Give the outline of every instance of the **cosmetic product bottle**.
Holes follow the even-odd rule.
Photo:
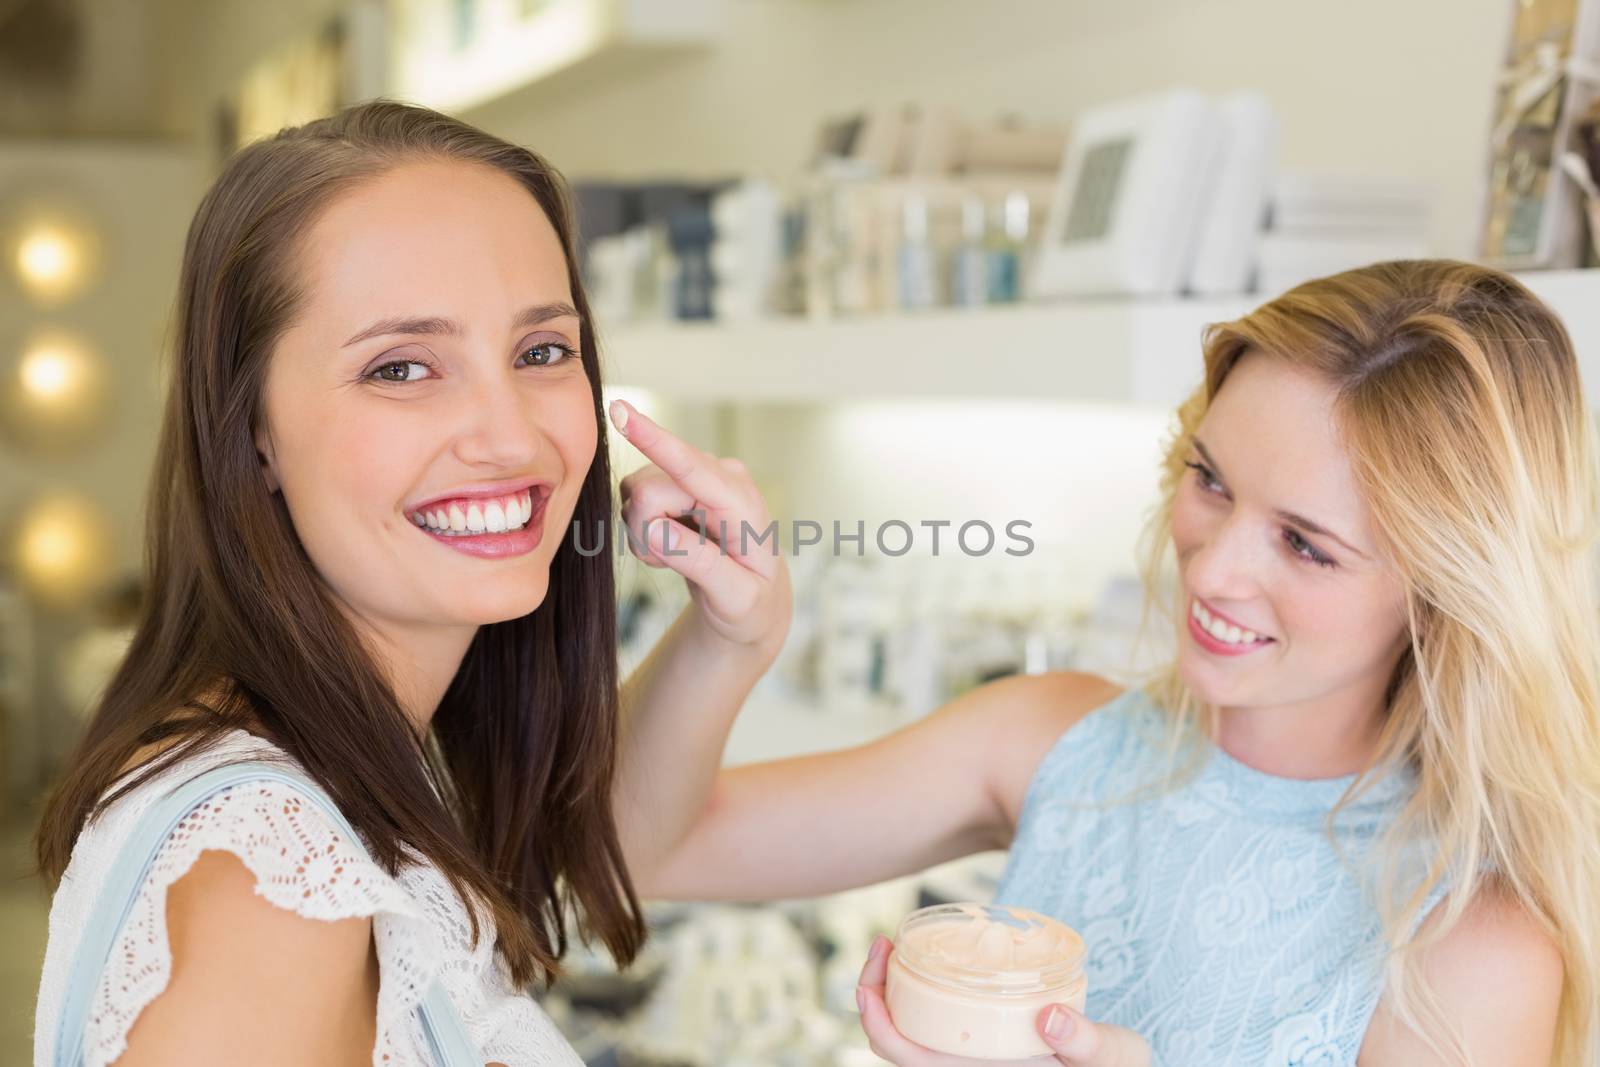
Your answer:
[[[990,230],[989,253],[988,298],[990,303],[1007,303],[1019,300],[1022,292],[1021,268],[1026,248],[1029,226],[1029,202],[1026,194],[1019,190],[1007,194],[1000,206],[999,218]]]
[[[682,320],[700,320],[713,318],[714,275],[712,270],[711,251],[714,233],[709,206],[696,206],[673,213],[668,224],[669,239],[677,261],[677,274],[675,279],[673,307],[675,318]]]
[[[962,202],[962,241],[954,253],[952,268],[952,305],[968,307],[981,305],[987,302],[987,253],[985,247],[985,204],[979,196],[968,196]]]
[[[929,209],[927,199],[920,194],[907,193],[902,206],[902,231],[898,251],[899,305],[905,309],[920,309],[934,306],[937,302],[937,267],[935,251],[929,235]]]
[[[1080,935],[1065,924],[1028,910],[976,903],[940,904],[912,912],[899,925],[887,971],[885,999],[892,1022],[908,1039],[934,1050],[976,1059],[1018,1059],[1052,1053],[1038,1032],[1038,1015],[1049,1005],[1062,1002],[1081,1012],[1086,999],[1085,945]]]

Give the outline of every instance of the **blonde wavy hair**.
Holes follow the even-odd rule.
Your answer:
[[[1139,538],[1146,597],[1144,626],[1155,616],[1179,632],[1170,514],[1191,438],[1233,366],[1250,350],[1316,373],[1336,390],[1335,415],[1383,554],[1405,584],[1410,643],[1390,680],[1378,758],[1354,783],[1327,821],[1392,770],[1406,765],[1418,772],[1418,788],[1375,847],[1375,895],[1387,946],[1386,974],[1395,1012],[1441,1055],[1471,1060],[1420,974],[1420,953],[1456,924],[1474,893],[1490,884],[1517,900],[1559,946],[1565,966],[1553,1062],[1588,1067],[1596,1053],[1597,962],[1600,954],[1600,607],[1594,546],[1600,521],[1600,459],[1571,341],[1557,317],[1513,277],[1469,263],[1430,260],[1382,263],[1306,283],[1234,321],[1209,326],[1204,339],[1204,382],[1179,408],[1161,468],[1160,497]],[[1197,699],[1171,662],[1140,678],[1140,686],[1169,716],[1169,758],[1188,742],[1217,737],[1217,709]],[[1449,887],[1437,931],[1419,937],[1426,895],[1443,879]],[[1408,840],[1429,842],[1430,863],[1421,880],[1405,865]]]

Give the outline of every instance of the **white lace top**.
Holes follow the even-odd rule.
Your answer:
[[[480,913],[480,937],[474,949],[466,906],[438,869],[420,859],[393,877],[364,856],[306,795],[275,781],[239,784],[211,799],[168,837],[141,889],[94,994],[84,1041],[84,1067],[104,1067],[124,1052],[128,1032],[142,1009],[165,989],[171,970],[165,907],[167,890],[206,849],[226,850],[238,856],[256,877],[256,892],[274,905],[316,920],[371,916],[380,971],[373,1067],[425,1067],[431,1062],[415,1006],[437,973],[484,1059],[514,1067],[582,1067],[581,1060],[534,1000],[512,984],[507,966],[494,951],[493,921]],[[35,1065],[52,1065],[59,1014],[77,942],[118,850],[138,816],[166,789],[211,767],[243,756],[286,755],[267,741],[238,729],[211,751],[183,759],[117,801],[81,832],[49,912],[47,947],[36,1010]]]

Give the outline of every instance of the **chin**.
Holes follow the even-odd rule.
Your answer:
[[[477,625],[486,625],[523,617],[537,610],[548,597],[548,573],[541,572],[536,580],[513,582],[503,580],[473,598],[468,616],[461,621]]]
[[[1188,645],[1186,636],[1186,646],[1179,652],[1178,669],[1180,677],[1197,698],[1205,702],[1220,705],[1226,703],[1230,688],[1225,679],[1220,679],[1214,665],[1210,663],[1205,653]]]

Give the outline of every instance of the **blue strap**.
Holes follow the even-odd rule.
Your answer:
[[[55,1067],[82,1067],[83,1043],[90,1001],[119,934],[161,846],[185,816],[211,796],[245,781],[277,781],[291,786],[312,799],[342,829],[354,847],[366,855],[362,841],[326,793],[310,779],[258,760],[227,765],[204,773],[179,785],[152,804],[140,817],[121,849],[85,926],[69,977],[58,1024]],[[437,976],[417,1006],[436,1063],[446,1067],[482,1067],[483,1061]]]

